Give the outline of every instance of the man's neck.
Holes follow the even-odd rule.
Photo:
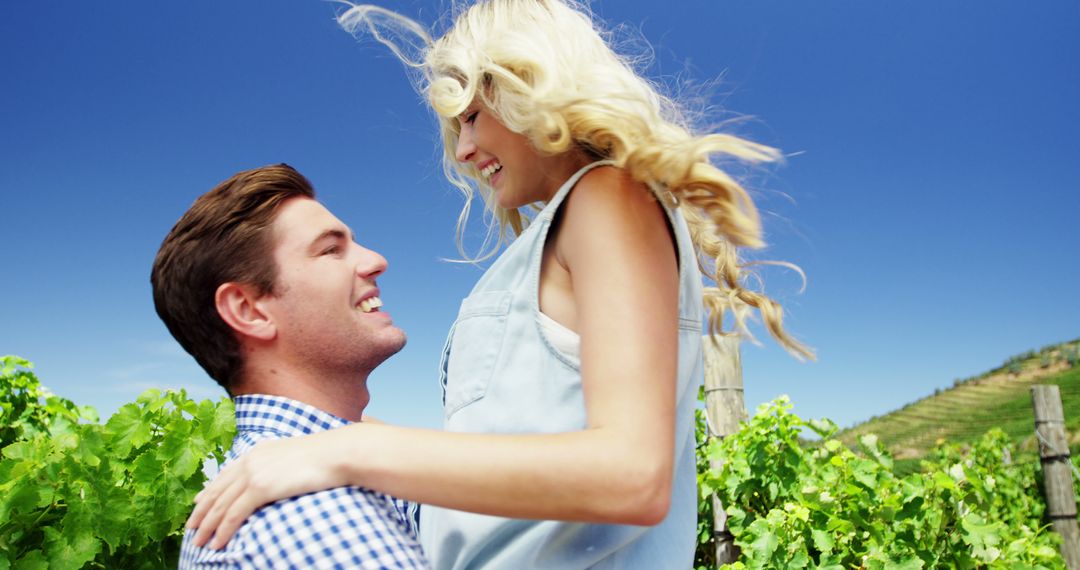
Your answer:
[[[232,390],[233,395],[264,394],[285,397],[310,405],[348,421],[360,421],[370,398],[367,386],[368,372],[354,372],[350,374],[336,374],[291,368],[280,365],[259,365],[251,363],[242,378],[233,385]]]

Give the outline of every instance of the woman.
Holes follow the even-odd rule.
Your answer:
[[[266,502],[323,488],[358,484],[423,504],[420,527],[423,545],[436,568],[685,568],[691,565],[695,540],[696,504],[693,415],[701,357],[701,326],[707,309],[711,333],[719,333],[724,312],[731,311],[740,329],[747,309],[756,307],[771,334],[797,356],[812,355],[783,330],[781,307],[761,294],[745,289],[735,248],[761,246],[759,219],[749,194],[708,160],[717,155],[749,161],[773,161],[776,151],[726,134],[693,135],[669,102],[607,45],[586,10],[565,0],[489,0],[463,10],[447,33],[433,43],[413,21],[372,6],[356,6],[340,17],[348,30],[365,26],[424,76],[420,85],[440,119],[447,177],[467,195],[466,208],[477,187],[498,224],[500,236],[517,235],[464,300],[443,354],[445,432],[362,423],[325,433],[263,446],[228,468],[200,496],[190,524],[200,524],[196,544],[217,531],[211,546],[222,546],[248,514]],[[409,32],[422,40],[423,59],[411,62],[387,31]],[[718,286],[703,290],[698,268]]]

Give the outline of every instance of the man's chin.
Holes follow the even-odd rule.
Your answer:
[[[390,356],[399,352],[406,346],[407,342],[407,338],[406,334],[402,331],[400,335],[400,341],[397,345],[395,350],[391,354]]]
[[[387,331],[388,335],[382,339],[381,347],[379,347],[380,357],[380,364],[402,350],[407,343],[407,335],[400,329],[394,327],[392,331]]]

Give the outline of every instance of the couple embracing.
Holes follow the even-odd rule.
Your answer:
[[[311,184],[290,166],[275,165],[239,173],[199,198],[165,238],[152,271],[155,307],[174,337],[234,399],[238,433],[224,468],[197,498],[181,556],[181,568],[611,568],[642,569],[689,568],[693,559],[697,513],[693,422],[700,365],[703,321],[717,335],[725,312],[734,315],[738,326],[749,308],[757,309],[770,332],[795,355],[811,354],[783,330],[780,305],[745,286],[737,248],[762,246],[758,214],[748,193],[709,159],[774,160],[777,151],[729,135],[695,134],[669,101],[610,47],[586,8],[566,0],[481,0],[459,13],[449,31],[434,41],[419,24],[378,7],[354,6],[339,17],[347,30],[367,29],[423,74],[420,88],[439,118],[447,177],[471,199],[478,191],[509,243],[464,301],[445,347],[439,377],[443,392],[445,430],[423,430],[383,424],[365,417],[368,374],[406,343],[376,285],[388,262],[317,201]],[[410,61],[401,48],[401,33],[422,40],[422,58]]]

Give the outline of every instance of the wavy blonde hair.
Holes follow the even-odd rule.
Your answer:
[[[354,5],[339,16],[340,25],[354,34],[365,28],[416,72],[416,84],[437,115],[444,145],[443,166],[446,176],[466,197],[457,225],[457,245],[467,259],[462,240],[474,195],[479,193],[493,219],[477,260],[493,255],[505,240],[523,231],[529,217],[519,210],[498,207],[493,192],[472,164],[456,161],[455,150],[459,133],[458,117],[474,100],[481,100],[508,129],[526,136],[541,153],[558,154],[577,150],[595,158],[609,160],[652,189],[663,203],[681,210],[688,223],[702,273],[717,285],[704,290],[710,335],[723,334],[724,313],[732,312],[736,330],[749,337],[744,315],[756,307],[769,333],[797,358],[814,358],[811,350],[784,331],[782,306],[768,297],[743,285],[751,273],[738,257],[738,247],[763,247],[759,214],[747,190],[711,161],[721,158],[757,163],[781,160],[779,151],[729,134],[694,134],[678,105],[636,72],[633,59],[616,54],[586,7],[571,0],[481,0],[467,7],[455,3],[452,27],[435,41],[417,22],[376,6]]]

